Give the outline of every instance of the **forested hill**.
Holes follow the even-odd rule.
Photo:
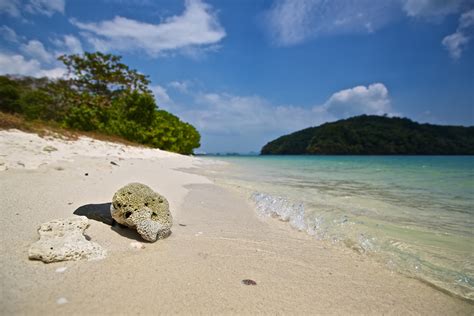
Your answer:
[[[418,123],[406,118],[391,118],[383,116],[363,115],[301,130],[291,134],[280,137],[266,144],[261,150],[262,155],[392,155],[474,155],[474,127],[446,126]]]

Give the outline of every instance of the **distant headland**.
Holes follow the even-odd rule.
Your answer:
[[[448,126],[418,123],[406,118],[369,115],[363,115],[304,129],[278,138],[266,144],[261,150],[261,155],[474,155],[474,126],[467,127],[459,126]]]

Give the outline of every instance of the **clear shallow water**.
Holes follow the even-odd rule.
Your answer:
[[[266,156],[262,157],[217,157],[230,165],[209,165],[206,174],[222,183],[237,186],[246,191],[255,204],[257,212],[262,216],[272,216],[288,222],[293,227],[311,234],[317,239],[328,240],[337,245],[348,247],[362,254],[371,256],[386,263],[388,267],[421,279],[450,292],[471,300],[474,300],[474,157],[382,156]]]

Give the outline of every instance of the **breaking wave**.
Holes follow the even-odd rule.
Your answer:
[[[272,217],[288,223],[294,228],[314,236],[320,240],[328,240],[334,243],[338,243],[342,242],[344,246],[348,247],[360,253],[372,252],[376,251],[375,238],[363,233],[354,232],[353,223],[349,221],[349,216],[343,215],[317,214],[313,212],[306,212],[304,203],[300,201],[295,202],[283,197],[260,192],[256,192],[251,195],[251,199],[255,204],[255,208],[258,215],[262,217]]]

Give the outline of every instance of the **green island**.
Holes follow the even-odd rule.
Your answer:
[[[304,129],[278,138],[267,143],[261,150],[261,155],[474,155],[474,127],[450,126],[417,123],[407,118],[392,117],[371,115],[363,115]]]
[[[97,52],[81,54],[65,55],[59,57],[68,70],[68,76],[64,79],[37,78],[16,76],[0,76],[0,101],[1,121],[3,125],[9,125],[5,121],[17,123],[12,125],[27,125],[32,122],[45,126],[72,131],[92,132],[104,136],[111,136],[152,147],[183,154],[192,154],[194,149],[200,147],[200,134],[195,128],[167,111],[159,109],[149,86],[148,77],[122,63],[120,56]]]

